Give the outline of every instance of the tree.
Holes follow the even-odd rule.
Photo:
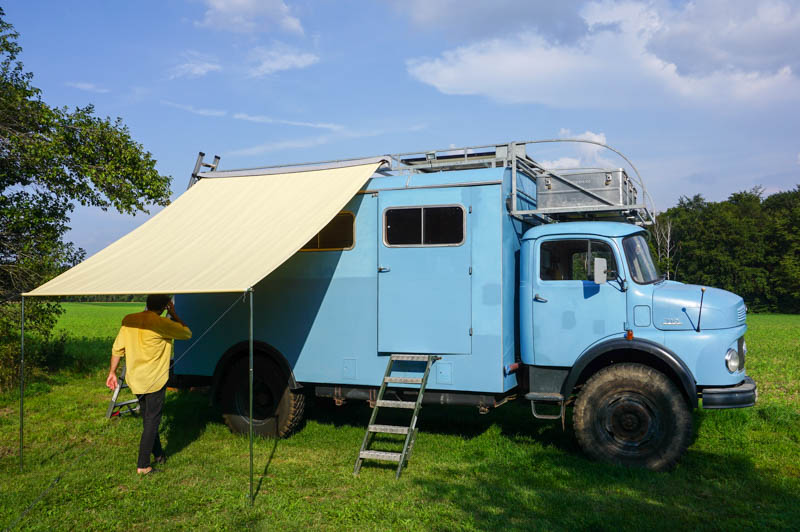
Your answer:
[[[17,301],[21,293],[33,288],[81,260],[85,253],[64,239],[70,214],[76,203],[127,213],[146,212],[149,205],[166,205],[169,201],[171,177],[158,174],[151,154],[132,138],[128,129],[119,118],[113,120],[96,116],[92,105],[71,109],[48,106],[42,99],[40,90],[32,85],[33,76],[17,58],[21,51],[18,41],[19,35],[5,19],[5,12],[0,7],[0,343],[19,340]],[[56,304],[33,301],[27,309],[31,328],[44,336],[51,329],[59,310]]]

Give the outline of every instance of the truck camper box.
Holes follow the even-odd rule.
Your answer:
[[[386,369],[386,356],[395,352],[445,355],[434,365],[425,401],[494,406],[519,384],[515,370],[520,360],[518,326],[519,249],[523,233],[533,225],[586,215],[599,218],[649,222],[649,210],[637,202],[636,192],[623,170],[570,174],[576,182],[544,169],[527,156],[524,143],[388,156],[393,165],[381,168],[328,226],[284,264],[255,286],[255,337],[265,349],[279,351],[290,368],[297,386],[316,389],[316,394],[342,400],[349,398],[368,399]],[[218,365],[248,337],[244,308],[234,311],[224,327],[214,329],[204,340],[201,352],[181,358],[181,345],[176,346],[176,376],[220,376]],[[202,331],[229,305],[232,296],[224,294],[178,295],[184,317]],[[537,209],[537,197],[546,198],[547,208]],[[225,178],[226,172],[216,170],[205,175]]]

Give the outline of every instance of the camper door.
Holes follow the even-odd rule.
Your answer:
[[[380,194],[380,221],[378,263],[378,351],[392,353],[469,354],[471,350],[471,317],[470,234],[468,222],[468,207],[461,188],[392,191]]]

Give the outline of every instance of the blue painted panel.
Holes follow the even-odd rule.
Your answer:
[[[461,206],[467,223],[463,243],[455,246],[387,247],[384,234],[379,245],[379,266],[388,269],[378,275],[378,350],[387,353],[406,353],[469,354],[472,349],[470,330],[472,325],[471,306],[471,241],[468,217],[471,195],[468,187],[439,189],[387,191],[379,195],[381,231],[385,213],[387,208],[426,205],[456,205]]]
[[[356,213],[356,244],[353,250],[338,252],[299,252],[255,287],[255,339],[269,343],[286,356],[299,382],[378,386],[388,360],[378,352],[378,251],[381,241],[379,199],[372,195],[358,195],[344,209]],[[473,207],[473,214],[467,214],[468,245],[462,246],[469,256],[459,258],[468,289],[446,294],[439,302],[463,311],[466,327],[457,327],[467,339],[471,319],[474,332],[471,354],[445,355],[441,381],[432,382],[430,389],[498,393],[508,389],[509,378],[503,379],[503,353],[514,353],[513,328],[513,276],[504,278],[503,253],[503,225],[506,218],[501,187],[497,184],[446,189],[423,189],[380,192],[381,197],[404,193],[412,204],[432,203],[433,194],[449,191],[450,195],[446,201],[436,194],[434,203],[457,203]],[[176,343],[176,374],[212,375],[220,356],[233,345],[247,340],[248,306],[240,294],[179,295],[177,305],[198,338],[231,302],[236,301],[233,310],[184,357],[180,358],[193,341]],[[504,346],[504,330],[512,331],[510,342]],[[409,283],[406,288],[414,291],[418,286]],[[474,275],[469,276],[470,259]]]
[[[537,365],[554,366],[571,366],[581,353],[591,345],[603,339],[624,334],[626,318],[626,296],[614,282],[598,285],[591,281],[559,280],[541,280],[540,257],[541,243],[560,239],[557,236],[538,239],[535,245],[531,284],[534,299],[537,293],[547,302],[533,300],[532,304],[534,360]],[[617,265],[621,258],[613,242],[601,239],[609,243],[616,255]],[[569,235],[570,239],[591,238],[587,235]]]

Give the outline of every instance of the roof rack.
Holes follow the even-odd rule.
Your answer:
[[[376,171],[380,175],[392,175],[504,167],[510,169],[512,190],[506,200],[509,215],[521,220],[551,222],[574,220],[605,220],[624,221],[641,225],[653,224],[654,205],[636,168],[627,157],[613,148],[602,143],[581,139],[547,139],[393,154],[374,157],[346,159],[223,171],[216,170],[220,159],[215,157],[213,165],[204,164],[202,152],[198,158],[190,185],[200,178],[215,177],[231,177],[258,174],[285,173],[332,168],[378,162],[385,163]],[[545,168],[527,155],[526,144],[568,142],[593,144],[609,149],[626,161],[637,177],[631,177],[623,168],[609,169],[592,168],[555,170]],[[212,167],[212,172],[197,172],[203,166]]]

